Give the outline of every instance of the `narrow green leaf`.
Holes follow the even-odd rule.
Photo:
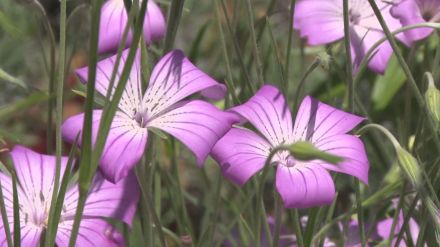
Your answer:
[[[17,177],[14,169],[11,173],[12,177],[13,201],[13,209],[14,229],[14,235],[13,233],[14,239],[14,246],[20,247],[21,243],[21,237],[20,216],[20,207],[17,188]]]
[[[2,220],[5,233],[7,241],[8,246],[13,246],[9,223],[8,219],[8,215],[7,215],[4,201],[3,192],[3,188],[0,179],[0,207]]]
[[[11,115],[17,112],[28,108],[37,104],[48,100],[49,99],[49,95],[47,93],[43,92],[35,92],[27,97],[0,108],[0,120],[4,120],[6,119]]]
[[[0,68],[0,80],[4,80],[5,81],[19,86],[25,89],[27,89],[27,85],[21,80],[7,73],[7,72]]]
[[[406,78],[405,73],[404,73],[395,56],[392,56],[390,60],[386,71],[383,76],[378,76],[375,82],[371,97],[373,104],[374,110],[382,110],[386,108],[389,104],[400,88],[404,85]]]

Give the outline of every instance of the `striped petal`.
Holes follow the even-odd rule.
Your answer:
[[[84,218],[108,217],[114,219],[123,221],[130,226],[136,209],[140,194],[137,180],[133,173],[131,173],[126,177],[115,184],[108,181],[98,172],[95,176],[86,201],[83,214]],[[63,217],[64,221],[73,221],[79,197],[78,186],[75,186],[70,188],[66,194],[64,206]]]
[[[174,136],[187,146],[195,155],[199,166],[203,165],[208,155],[215,144],[231,127],[233,123],[237,121],[237,117],[233,114],[225,112],[206,102],[199,100],[193,100],[191,101],[182,101],[181,103],[174,105],[174,107],[168,111],[151,120],[148,124],[148,127],[158,128]]]
[[[301,164],[297,163],[295,166],[289,167],[282,165],[277,166],[276,179],[276,187],[283,201],[286,208],[307,208],[309,207],[326,205],[331,203],[335,196],[335,189],[334,184],[330,175],[325,169],[319,166],[315,165],[314,166]]]
[[[99,53],[116,52],[119,45],[122,40],[125,27],[126,27],[128,19],[127,13],[123,1],[119,0],[109,0],[102,6],[101,13],[99,36],[98,51]],[[146,13],[143,28],[143,34],[145,41],[149,44],[164,37],[165,33],[165,19],[158,5],[152,0],[148,0]],[[130,29],[127,37],[126,48],[131,44],[133,33]]]
[[[206,96],[217,100],[224,97],[226,90],[225,86],[217,82],[194,65],[185,57],[182,51],[178,50],[173,50],[163,57],[154,68],[151,75],[148,88],[143,99],[143,106],[148,116],[153,117],[179,101],[197,92],[201,91]]]
[[[136,55],[127,83],[119,103],[119,109],[129,117],[134,117],[140,105],[142,97],[141,81],[140,72],[141,74],[140,63],[140,56]],[[115,66],[117,55],[115,55],[98,62],[97,67],[95,88],[101,95],[106,96],[109,89],[112,73]],[[129,50],[123,50],[113,86],[111,90],[111,95],[113,95],[118,83],[129,52]],[[77,75],[82,83],[87,83],[88,79],[88,67],[84,67],[75,71]]]
[[[42,232],[42,229],[36,227],[26,226],[21,225],[21,229],[20,234],[21,237],[20,242],[21,246],[38,247],[39,245],[40,240]],[[6,247],[8,246],[7,241],[3,227],[1,230],[0,228],[0,246],[2,247]],[[13,234],[13,223],[11,222],[10,226],[11,234]],[[12,238],[13,240],[13,236],[11,236]]]
[[[103,219],[83,219],[80,224],[80,226],[76,243],[76,246],[85,247],[93,247],[104,246],[109,247],[124,246],[124,241],[122,235]],[[56,244],[59,246],[68,246],[71,233],[71,230],[73,225],[73,221],[65,221],[60,223],[58,227],[58,231],[56,237]]]
[[[100,161],[100,168],[107,179],[115,183],[125,177],[142,157],[147,141],[148,132],[146,128],[141,128],[135,120],[127,118],[124,114],[118,111],[113,120],[104,148]],[[84,114],[79,114],[68,119],[63,123],[62,130],[63,136],[66,141],[71,142],[75,140],[76,135],[82,131],[82,125],[84,117]],[[92,134],[93,142],[95,142],[98,133],[102,112],[101,110],[94,110],[93,115]]]
[[[252,176],[263,168],[266,160],[269,155],[271,146],[266,140],[255,133],[247,129],[234,127],[224,136],[218,141],[212,150],[211,155],[219,164],[224,175],[237,184],[242,185]]]
[[[335,135],[344,134],[356,127],[364,118],[348,113],[342,111],[325,104],[308,96],[303,99],[303,100],[298,111],[295,122],[293,134],[294,134],[294,141],[307,140],[314,143],[323,138]]]
[[[316,147],[323,151],[330,153],[343,158],[344,160],[336,165],[327,163],[323,163],[322,161],[313,161],[313,163],[318,164],[325,168],[333,171],[345,173],[356,177],[366,184],[368,184],[368,178],[369,164],[366,153],[364,145],[358,137],[350,135],[343,134],[341,135],[337,135],[321,139],[321,140],[315,143]]]
[[[249,121],[259,132],[263,134],[272,146],[276,146],[285,143],[291,143],[293,137],[292,134],[292,119],[290,111],[282,94],[275,86],[265,85],[250,99],[244,104],[231,108],[232,111],[237,113]]]
[[[344,27],[342,15],[342,2],[338,0],[303,0],[297,2],[295,6],[294,23],[294,28],[299,30],[301,38],[306,38],[309,45],[319,45],[331,43],[344,37]]]

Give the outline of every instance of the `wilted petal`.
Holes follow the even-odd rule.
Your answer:
[[[113,182],[117,182],[121,179],[125,177],[141,158],[144,152],[147,141],[148,132],[146,128],[140,128],[135,120],[129,119],[121,112],[116,112],[116,114],[111,125],[100,161],[100,166],[103,173],[107,179]],[[84,114],[79,114],[68,119],[63,123],[62,130],[63,136],[65,140],[71,142],[75,139],[76,135],[82,131],[82,125]],[[93,143],[95,142],[98,134],[102,111],[96,109],[93,113],[92,133]],[[81,142],[81,136],[80,134],[79,143]]]
[[[124,241],[121,234],[112,226],[103,219],[83,219],[80,224],[80,226],[76,243],[76,246],[87,247],[106,246],[110,247],[117,246],[124,246]],[[56,244],[59,246],[68,246],[71,233],[71,230],[73,225],[73,221],[65,221],[60,223],[58,227],[58,231],[56,237]]]
[[[292,134],[292,119],[290,111],[282,94],[275,86],[265,85],[250,99],[244,104],[231,108],[230,110],[239,114],[250,122],[259,131],[260,131],[273,146],[291,142],[293,137]]]
[[[342,3],[338,0],[305,0],[301,1],[298,1],[295,7],[294,22],[294,28],[299,30],[301,38],[307,38],[308,44],[313,45],[318,45],[327,44],[338,40],[344,38],[344,27],[342,15]]]
[[[131,224],[139,198],[139,189],[137,180],[133,173],[116,183],[109,182],[98,172],[95,176],[87,198],[83,213],[83,217],[87,218],[100,217],[107,217],[123,221],[129,225]],[[78,202],[79,193],[77,185],[74,187],[70,188],[66,194],[63,212],[63,219],[66,221],[73,220]]]
[[[98,53],[115,52],[122,41],[124,30],[127,24],[128,16],[124,5],[124,1],[118,0],[108,0],[102,7],[99,34]],[[165,19],[158,5],[152,0],[148,0],[146,13],[144,21],[144,26],[143,35],[147,43],[152,43],[152,41],[158,40],[164,37],[165,33]],[[133,33],[130,29],[127,38],[126,47],[131,44]]]
[[[334,135],[345,134],[357,126],[364,119],[355,115],[341,111],[308,96],[303,99],[297,114],[294,127],[294,141],[304,140],[308,140],[314,143],[318,141],[322,138],[328,137]]]
[[[216,99],[220,99],[226,94],[225,86],[217,82],[194,65],[185,57],[182,51],[178,50],[173,50],[167,54],[157,63],[152,72],[147,90],[143,99],[143,104],[146,109],[148,116],[152,117],[165,110],[172,105],[194,93],[205,90],[204,95]]]
[[[313,161],[314,163],[319,164],[327,169],[334,171],[339,172],[345,173],[356,177],[366,184],[368,184],[368,175],[369,165],[364,145],[358,137],[350,135],[342,134],[324,138],[315,143],[316,147],[323,151],[330,153],[343,158],[344,160],[337,164],[333,164],[325,163],[322,161]]]
[[[174,136],[186,145],[196,156],[198,165],[201,166],[204,162],[214,145],[231,127],[233,123],[237,121],[237,117],[233,114],[225,112],[206,102],[198,100],[193,100],[176,104],[173,108],[153,119],[148,123],[148,127],[158,128]]]
[[[318,165],[305,165],[297,162],[297,164],[291,167],[280,165],[277,167],[276,178],[276,187],[283,201],[286,208],[305,208],[330,204],[334,198],[335,194],[335,189],[334,184],[330,175],[326,170]]]
[[[211,155],[219,164],[223,173],[228,178],[239,185],[243,185],[247,180],[264,167],[265,162],[269,155],[271,146],[266,140],[250,130],[234,127],[219,140],[212,150]]]
[[[141,79],[140,75],[141,71],[140,66],[140,57],[138,53],[134,60],[127,83],[118,106],[128,117],[134,117],[140,105],[142,98]],[[97,66],[95,88],[101,95],[106,96],[110,85],[111,79],[117,56],[115,55],[98,62]],[[127,49],[122,52],[120,61],[111,92],[111,96],[113,95],[118,84],[126,60],[128,56],[129,50]],[[87,83],[88,77],[88,66],[77,70],[76,72],[82,83]]]

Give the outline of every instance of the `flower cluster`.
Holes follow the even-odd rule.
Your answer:
[[[78,236],[77,246],[118,246],[124,243],[121,234],[103,218],[109,218],[131,224],[139,198],[139,189],[133,169],[144,155],[150,135],[158,130],[175,137],[194,153],[197,165],[202,166],[210,154],[219,165],[224,176],[240,186],[244,184],[267,166],[276,167],[275,186],[286,208],[306,208],[331,204],[337,191],[329,171],[351,175],[368,185],[369,164],[364,145],[359,136],[348,134],[362,122],[364,118],[338,109],[307,96],[303,99],[294,119],[283,94],[274,86],[266,84],[244,103],[222,111],[206,99],[221,100],[226,94],[226,87],[201,70],[179,50],[173,50],[161,57],[153,69],[147,87],[143,90],[141,58],[140,53],[136,55],[99,161],[100,170],[96,173],[86,201]],[[26,246],[38,246],[49,220],[49,214],[55,182],[56,157],[36,153],[22,146],[17,146],[10,152],[18,180],[18,191],[22,244]],[[99,34],[99,54],[111,54],[97,63],[96,91],[104,96],[113,96],[129,52],[127,48],[122,52],[120,65],[115,69],[116,51],[123,38],[124,30],[130,25],[123,0],[109,0],[102,7]],[[355,72],[363,59],[369,59],[369,68],[378,73],[383,73],[393,51],[387,40],[377,48],[371,58],[364,57],[367,53],[385,34],[368,0],[349,0],[349,27],[351,51]],[[329,44],[344,38],[343,0],[299,0],[295,7],[293,26],[310,45]],[[440,1],[426,0],[404,0],[400,1],[376,1],[391,32],[406,26],[424,22],[440,22]],[[68,246],[79,196],[78,184],[73,181],[66,193],[56,236],[56,246]],[[149,0],[143,27],[143,37],[147,45],[165,36],[165,19],[158,5],[154,1]],[[62,126],[62,134],[65,141],[72,143],[83,130],[84,113],[68,118]],[[302,141],[319,151],[342,159],[338,162],[330,162],[317,156],[307,159],[295,155],[289,148]],[[13,197],[11,176],[0,172],[1,188],[3,192],[8,225],[13,226]],[[433,29],[417,28],[397,34],[397,38],[407,46],[430,35]],[[92,140],[96,141],[103,112],[100,108],[93,111]],[[378,224],[378,235],[384,239],[390,235],[392,220],[388,219]],[[88,82],[88,67],[77,69],[76,73],[82,83]],[[68,158],[61,158],[61,177],[65,172]],[[129,28],[125,48],[131,45],[133,33]],[[4,231],[0,231],[1,246],[5,245],[7,238]],[[205,98],[199,99],[188,99],[198,92]],[[113,70],[117,71],[114,85],[110,85]],[[401,228],[402,215],[399,216],[396,232]],[[0,226],[5,227],[2,220]]]

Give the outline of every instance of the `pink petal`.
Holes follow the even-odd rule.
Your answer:
[[[118,48],[119,44],[122,40],[125,27],[127,24],[128,16],[123,1],[119,0],[110,0],[102,5],[99,35],[98,53],[116,52]],[[163,38],[165,34],[165,19],[158,5],[152,0],[148,0],[146,14],[144,22],[144,27],[143,34],[145,41],[149,44],[156,40],[159,40]],[[130,46],[132,39],[132,30],[130,30],[127,38],[126,47]]]
[[[81,222],[77,239],[76,246],[87,247],[106,246],[104,247],[120,246],[124,246],[124,241],[122,235],[108,223],[102,219],[83,219]],[[56,244],[59,246],[68,246],[71,233],[71,230],[73,225],[73,221],[65,221],[59,224],[58,231],[56,237]]]
[[[342,15],[342,1],[332,0],[301,0],[303,1],[298,1],[295,7],[294,22],[294,28],[299,30],[301,38],[307,38],[308,44],[313,45],[319,45],[331,43],[343,38],[344,34],[344,27]]]
[[[115,183],[125,177],[142,157],[147,141],[148,132],[146,128],[139,127],[135,120],[127,118],[122,112],[117,112],[113,120],[100,161],[100,168],[107,179]],[[63,138],[67,141],[72,142],[76,136],[82,129],[82,125],[84,114],[80,114],[67,119],[64,123],[62,127]],[[96,109],[93,113],[92,137],[94,143],[97,137],[102,111]]]
[[[198,165],[201,166],[205,161],[208,155],[215,144],[231,127],[233,123],[237,121],[237,117],[233,114],[225,112],[206,102],[199,100],[193,100],[191,101],[181,102],[165,113],[159,115],[148,123],[148,127],[158,128],[174,136],[186,145],[196,156]]]
[[[141,79],[140,75],[141,71],[140,66],[140,58],[139,53],[135,58],[125,89],[119,103],[119,107],[128,117],[133,117],[138,109],[142,99]],[[115,66],[117,55],[115,55],[98,62],[97,67],[95,88],[101,95],[106,96],[109,88],[113,70]],[[129,50],[128,49],[123,51],[111,93],[112,96],[118,84]],[[75,70],[77,75],[83,83],[87,83],[88,77],[88,67]]]
[[[325,168],[333,171],[345,173],[356,177],[366,184],[368,184],[368,178],[369,164],[366,153],[364,145],[358,137],[350,135],[342,134],[321,139],[321,140],[315,143],[316,147],[323,151],[342,157],[345,160],[335,165],[320,161],[314,161],[315,164],[319,164]]]
[[[147,110],[148,116],[152,117],[165,110],[169,107],[181,100],[197,92],[202,91],[204,95],[215,99],[219,99],[225,96],[225,86],[217,82],[194,65],[185,57],[182,51],[178,50],[173,50],[166,55],[157,63],[152,72],[150,79],[148,88],[144,96],[143,102]]]
[[[314,143],[323,138],[335,135],[344,134],[356,127],[364,118],[339,110],[321,102],[308,96],[303,99],[297,114],[294,127],[294,141],[305,140],[309,140]]]
[[[335,194],[335,189],[334,184],[330,175],[325,169],[317,165],[305,165],[297,162],[296,166],[289,167],[282,165],[277,166],[276,179],[276,187],[283,201],[286,208],[305,208],[330,204],[334,198]]]
[[[389,218],[381,221],[377,224],[377,234],[383,239],[388,239],[388,238],[390,234],[393,221],[393,218]],[[416,243],[420,230],[419,226],[412,217],[409,220],[409,227],[411,236],[414,244]],[[393,247],[395,244],[396,238],[402,227],[404,222],[404,217],[402,212],[399,213],[399,217],[397,220],[397,224],[396,224],[394,233],[395,233],[392,243]],[[399,247],[406,247],[406,244],[404,239],[402,239],[399,244]]]
[[[242,185],[249,180],[252,176],[263,168],[266,160],[269,155],[271,146],[266,140],[255,133],[247,129],[234,127],[219,140],[212,150],[211,155],[219,164],[225,176],[237,184]]]
[[[137,180],[133,173],[131,173],[126,177],[115,184],[104,179],[104,177],[98,172],[95,176],[87,198],[82,218],[107,217],[123,221],[130,226],[135,213],[140,194]],[[65,221],[73,220],[78,202],[79,193],[78,190],[78,186],[71,187],[66,194],[64,206],[65,207],[65,211],[62,216]]]
[[[50,198],[52,197],[52,191],[55,177],[56,157],[54,156],[42,155],[24,147],[18,145],[10,152],[17,175],[17,177],[23,191],[27,196],[23,196],[22,200],[27,198],[43,196],[45,200],[50,202]],[[67,157],[62,157],[61,162],[60,181],[61,179],[66,167],[68,159]]]
[[[275,86],[265,85],[250,99],[244,104],[231,108],[231,111],[236,112],[249,121],[259,131],[264,135],[271,145],[276,146],[285,143],[290,143],[292,140],[292,119],[290,111],[282,94]]]
[[[391,9],[391,14],[396,18],[400,20],[402,26],[407,26],[425,22],[430,21],[423,18],[423,14],[421,10],[424,6],[423,5],[430,2],[438,6],[428,6],[432,9],[438,8],[433,11],[439,13],[440,9],[440,4],[436,1],[418,1],[418,2],[411,0],[405,0],[397,3]],[[417,28],[415,29],[409,30],[405,32],[406,37],[412,42],[423,39],[430,35],[434,30],[430,28]]]

